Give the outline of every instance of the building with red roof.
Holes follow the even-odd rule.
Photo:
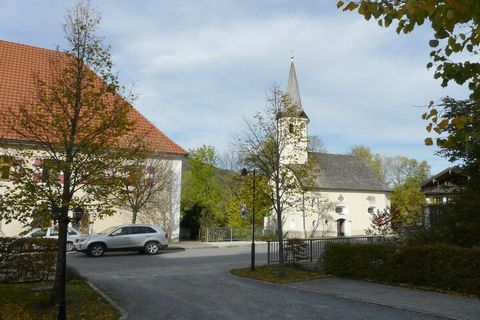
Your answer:
[[[25,105],[34,100],[36,96],[35,78],[48,82],[52,74],[52,62],[65,64],[68,58],[65,53],[53,50],[9,42],[0,40],[0,141],[3,146],[25,147],[33,145],[37,142],[33,139],[28,139],[12,130],[10,117],[14,116],[15,112],[21,105]],[[171,162],[177,176],[176,183],[172,188],[169,201],[171,210],[170,226],[163,226],[172,232],[173,238],[178,238],[179,231],[181,164],[188,152],[167,136],[144,116],[132,105],[128,115],[130,121],[134,123],[134,129],[121,139],[127,141],[140,136],[155,153]],[[93,225],[94,231],[113,224],[119,224],[129,222],[128,214],[120,214],[101,221],[95,221]],[[21,225],[13,223],[12,225],[0,224],[0,233],[7,235],[14,235],[20,231]],[[0,184],[8,181],[8,174],[0,176]]]

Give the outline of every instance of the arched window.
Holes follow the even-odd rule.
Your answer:
[[[289,130],[289,133],[293,133],[294,131],[294,125],[293,124],[289,124],[289,128],[288,126]]]

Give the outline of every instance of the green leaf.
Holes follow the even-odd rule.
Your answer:
[[[438,40],[434,39],[430,40],[429,43],[430,47],[434,48],[438,46],[439,42]]]
[[[344,5],[344,1],[338,1],[337,4],[337,9],[343,6]]]
[[[429,137],[424,140],[425,145],[429,146],[433,145],[433,141],[432,138]]]
[[[433,63],[431,62],[429,63],[428,63],[426,67],[429,69],[433,66]]]

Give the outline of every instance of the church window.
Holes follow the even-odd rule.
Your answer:
[[[335,211],[336,213],[341,215],[348,214],[348,207],[345,205],[338,205],[335,207]]]
[[[377,211],[379,211],[377,207],[373,206],[369,206],[367,210],[369,214],[374,214],[379,212]]]
[[[289,130],[289,133],[294,133],[294,125],[293,124],[289,124],[289,128],[288,126]]]

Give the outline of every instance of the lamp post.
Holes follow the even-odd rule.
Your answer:
[[[61,289],[60,300],[58,306],[58,313],[57,320],[66,320],[66,304],[65,300],[66,272],[66,256],[64,252],[61,256],[62,260],[61,281],[61,285],[60,283]],[[61,208],[55,205],[54,205],[52,209],[52,219],[60,223],[60,221],[68,223],[72,221],[76,221],[77,223],[83,218],[84,214],[84,209],[80,207],[75,207],[73,210],[73,216],[69,218],[68,213],[65,217],[64,216],[65,220],[63,220]],[[66,248],[66,244],[62,247]],[[66,236],[65,239],[66,242]]]
[[[252,233],[251,252],[251,271],[255,271],[255,207],[256,185],[256,170],[255,167],[252,171],[253,184],[252,193]],[[248,170],[244,168],[243,168],[241,172],[242,177],[243,176],[247,176],[248,174]]]

